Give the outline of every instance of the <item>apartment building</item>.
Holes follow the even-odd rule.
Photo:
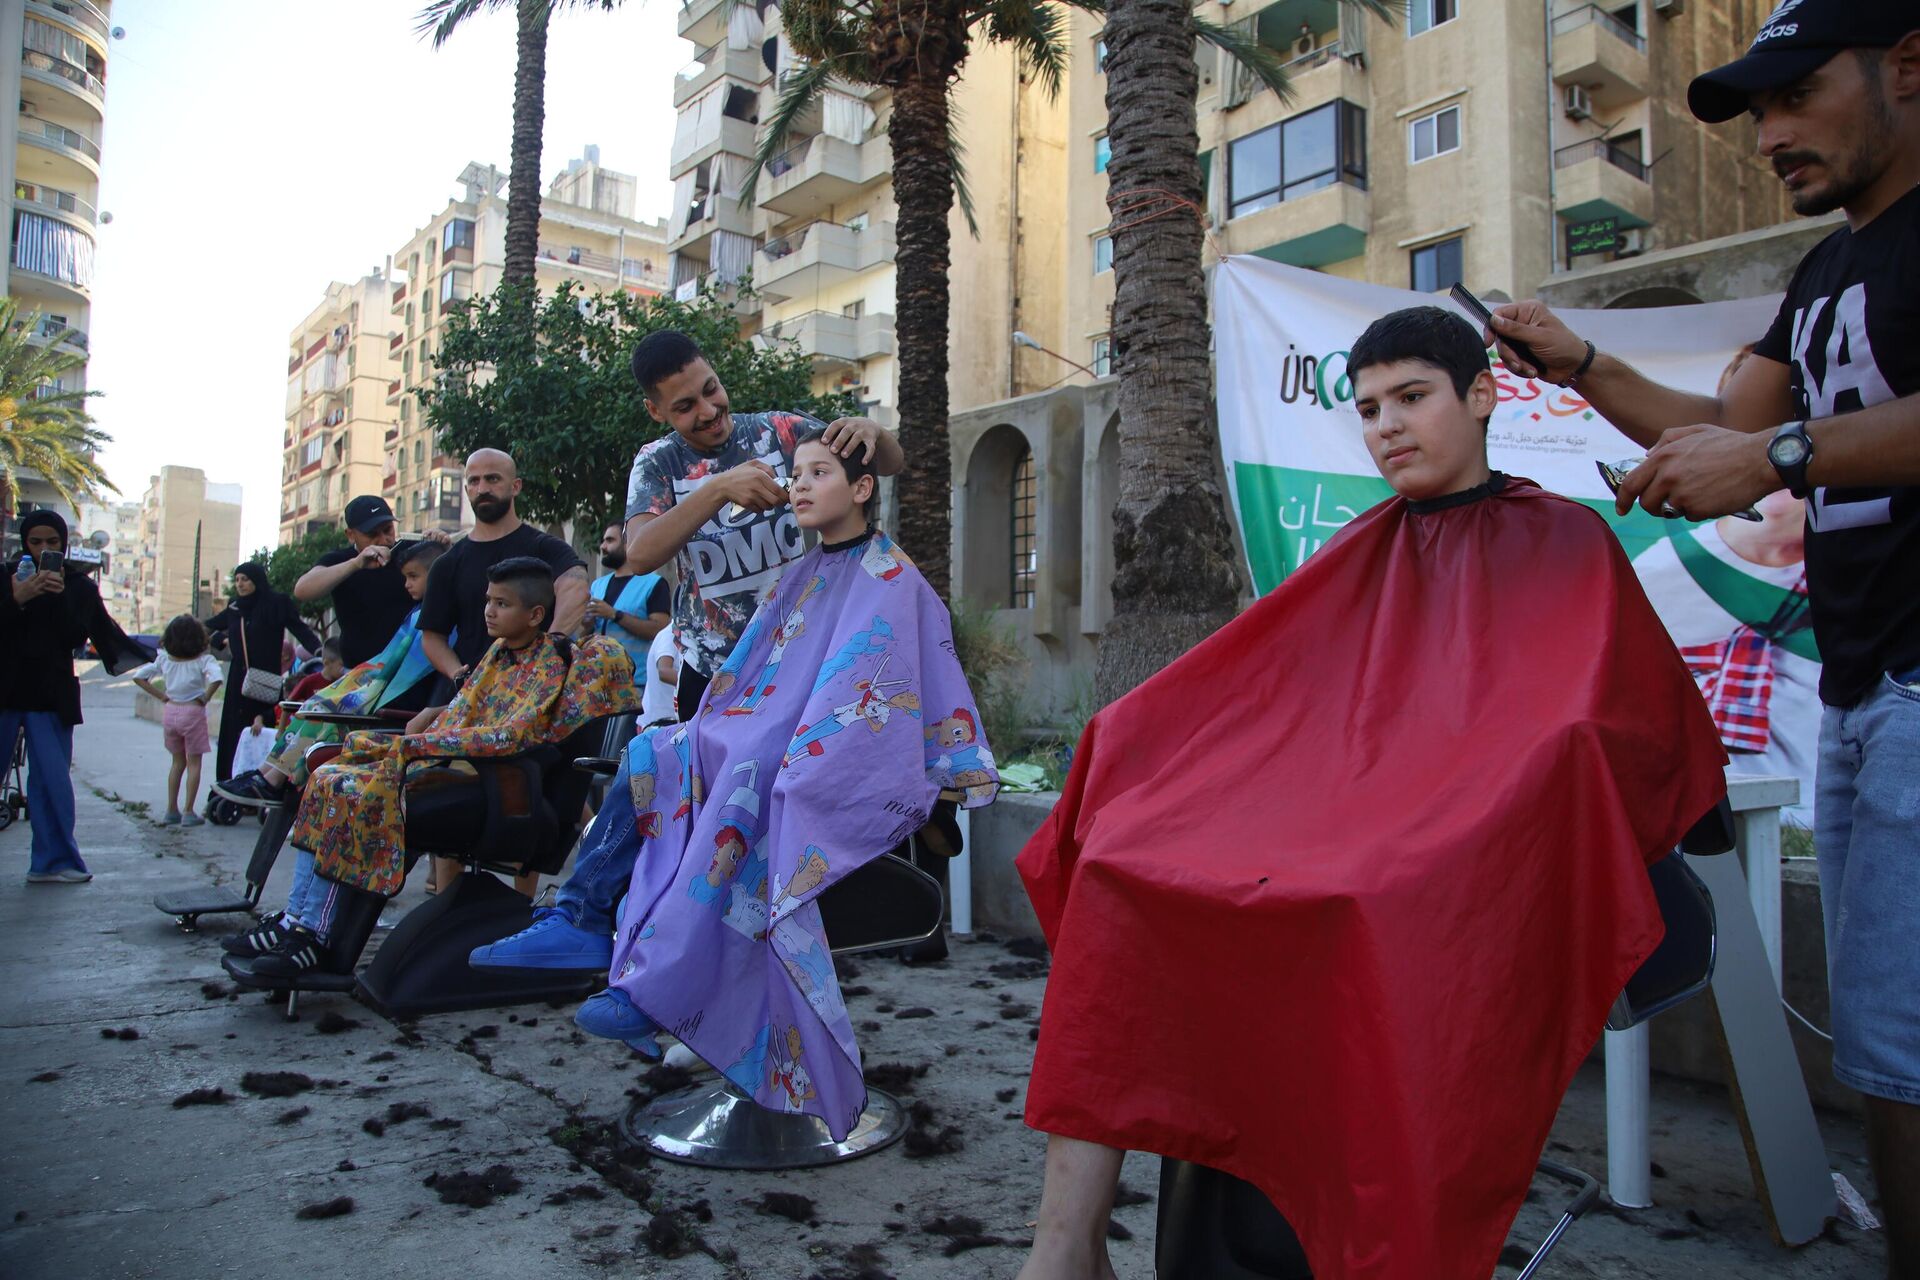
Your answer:
[[[672,286],[683,299],[707,285],[736,300],[744,325],[768,343],[793,342],[813,360],[815,391],[849,391],[877,420],[895,423],[895,206],[887,125],[891,97],[884,89],[833,81],[794,126],[788,146],[767,164],[748,200],[741,198],[763,120],[794,57],[780,31],[778,14],[716,0],[696,0],[681,10],[678,31],[697,48],[675,85],[676,127],[669,163],[674,189],[668,219]],[[1065,216],[1063,114],[1026,80],[1010,51],[983,45],[971,54],[953,96],[964,133],[965,171],[976,193],[976,234],[956,207],[952,220],[950,386],[957,403],[974,403],[1020,392],[1009,335],[1022,322],[1021,298],[1044,314],[1060,301],[1042,282],[1059,272],[1043,239],[1028,249],[1019,232],[1024,218],[1044,226]],[[733,286],[749,272],[757,299],[742,299]]]
[[[199,468],[169,465],[152,477],[139,505],[137,540],[132,567],[130,612],[120,619],[129,632],[156,634],[176,615],[191,612],[204,617],[227,598],[230,573],[242,560],[240,545],[242,489],[240,485],[210,483]]]
[[[397,410],[390,395],[388,316],[392,282],[384,270],[376,269],[355,283],[330,283],[321,301],[289,335],[279,536],[284,543],[313,528],[337,528],[344,507],[355,496],[381,493],[385,454],[395,437]]]
[[[1325,0],[1209,1],[1198,10],[1287,57],[1294,98],[1284,103],[1233,63],[1203,49],[1198,122],[1210,238],[1207,253],[1252,254],[1356,279],[1433,292],[1460,281],[1495,299],[1529,296],[1558,272],[1792,220],[1779,181],[1754,157],[1751,125],[1701,126],[1685,109],[1685,86],[1697,72],[1737,57],[1770,5],[1756,0],[1690,5],[1681,0],[1579,5],[1559,0],[1410,0],[1406,16],[1390,24]],[[1073,138],[1065,281],[1073,312],[1053,346],[1104,374],[1110,370],[1107,331],[1113,292],[1107,206],[1104,83],[1098,24],[1075,11],[1068,133]]]
[[[458,529],[473,522],[464,502],[460,460],[440,453],[414,391],[430,379],[448,304],[493,291],[500,282],[504,261],[507,174],[496,166],[473,162],[456,178],[461,193],[402,244],[393,259],[395,278],[388,287],[384,328],[387,356],[383,402],[394,411],[384,441],[378,491],[389,499],[404,530]],[[598,148],[590,146],[555,179],[542,203],[536,266],[538,287],[549,293],[565,280],[594,291],[624,290],[639,296],[655,296],[668,289],[666,225],[633,219],[635,178],[600,166]]]
[[[1,287],[16,299],[22,321],[36,315],[33,340],[58,343],[83,355],[87,353],[96,237],[109,44],[113,35],[108,3],[83,0],[25,0],[0,6],[0,50],[19,49],[18,55],[0,54],[0,84],[17,111],[0,116],[0,167],[13,194],[11,250]],[[3,505],[17,512],[47,506],[75,514],[39,476],[18,472],[18,491],[4,495]],[[75,386],[86,385],[83,365],[64,380]]]

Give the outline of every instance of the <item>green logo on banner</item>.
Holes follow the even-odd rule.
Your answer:
[[[1390,486],[1377,475],[1362,476],[1302,470],[1238,461],[1234,465],[1234,480],[1246,547],[1257,593],[1263,595],[1272,590],[1342,527],[1364,511],[1393,495]]]

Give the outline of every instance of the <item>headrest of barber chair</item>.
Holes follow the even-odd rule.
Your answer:
[[[1679,847],[1683,853],[1696,856],[1719,855],[1730,851],[1735,847],[1736,839],[1733,811],[1728,799],[1724,794],[1712,809],[1700,818],[1681,839]]]

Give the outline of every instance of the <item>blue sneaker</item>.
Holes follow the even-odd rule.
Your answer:
[[[475,949],[470,953],[469,965],[480,968],[561,970],[604,973],[610,968],[614,941],[609,934],[596,934],[577,927],[559,907],[548,907],[535,910],[533,925],[517,934]]]
[[[617,988],[608,988],[587,1000],[576,1013],[574,1021],[579,1028],[597,1036],[622,1041],[651,1063],[660,1062],[664,1055],[655,1035],[661,1028],[632,1004],[625,992]]]

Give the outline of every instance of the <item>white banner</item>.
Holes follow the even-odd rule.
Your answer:
[[[1808,821],[1818,725],[1818,659],[1805,609],[1802,504],[1783,493],[1766,500],[1761,524],[1730,518],[1698,525],[1635,514],[1620,519],[1594,463],[1633,459],[1644,453],[1572,391],[1515,376],[1493,361],[1500,400],[1488,429],[1492,467],[1528,479],[1598,509],[1620,537],[1653,603],[1693,669],[1740,772],[1800,778],[1803,803],[1791,816]],[[1345,366],[1349,345],[1375,318],[1407,306],[1453,304],[1433,296],[1347,280],[1251,257],[1231,257],[1215,271],[1214,298],[1219,425],[1231,496],[1257,591],[1268,592],[1348,521],[1392,494],[1368,455]],[[1561,312],[1572,329],[1661,383],[1710,395],[1744,350],[1763,335],[1778,307],[1779,297],[1660,309]]]

